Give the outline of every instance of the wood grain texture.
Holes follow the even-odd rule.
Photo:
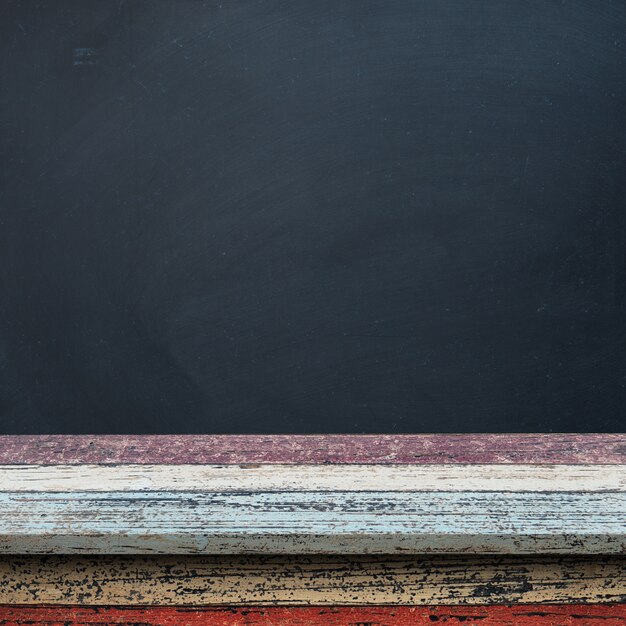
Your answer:
[[[83,605],[341,605],[388,605],[407,604],[470,605],[524,603],[603,603],[626,602],[626,556],[570,557],[526,557],[444,556],[434,557],[384,556],[316,556],[304,557],[251,556],[229,557],[207,556],[116,557],[112,556],[35,556],[0,557],[0,603]]]
[[[449,625],[475,623],[485,626],[622,626],[626,618],[626,605],[579,606],[575,605],[540,607],[532,605],[513,606],[465,607],[378,607],[356,608],[343,607],[323,608],[250,608],[240,609],[229,607],[195,609],[191,608],[179,609],[171,607],[124,608],[48,607],[0,607],[0,626],[95,626],[101,623],[110,626],[366,626],[414,626],[438,624]]]
[[[262,436],[250,435],[228,436],[195,435],[133,436],[120,435],[100,436],[76,435],[22,436],[0,436],[0,464],[118,464],[123,463],[146,464],[237,464],[244,463],[319,464],[323,463],[434,464],[474,463],[555,464],[626,464],[626,434],[475,434],[469,435],[274,435]]]
[[[101,492],[112,491],[199,491],[212,492],[327,491],[424,491],[573,492],[597,492],[626,491],[626,466],[622,465],[342,465],[127,465],[109,466],[87,465],[65,465],[61,466],[0,466],[0,491],[27,491],[46,492],[79,491]]]
[[[524,554],[533,553],[622,553],[626,548],[626,493],[370,492],[299,492],[220,493],[168,492],[0,492],[0,553],[96,553],[100,554],[153,553],[203,553],[226,554],[265,553],[445,553],[456,552]]]

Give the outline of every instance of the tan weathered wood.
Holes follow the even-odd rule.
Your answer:
[[[55,556],[46,557],[0,557],[0,603],[32,604],[121,605],[260,605],[283,604],[296,605],[441,604],[446,605],[508,603],[601,603],[626,601],[626,557],[505,557],[439,557],[433,558],[400,556],[308,557],[113,557]]]
[[[50,492],[77,491],[205,491],[228,492],[245,491],[441,491],[478,492],[482,491],[519,492],[626,491],[626,465],[398,465],[189,465],[125,465],[109,466],[87,465],[28,466],[24,465],[0,466],[0,491],[27,491]]]

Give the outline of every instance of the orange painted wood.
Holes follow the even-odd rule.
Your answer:
[[[129,626],[361,626],[412,626],[440,624],[448,626],[476,623],[485,626],[515,625],[520,626],[623,626],[626,622],[626,604],[609,605],[527,605],[468,607],[360,607],[288,608],[284,607],[264,608],[235,608],[225,607],[192,609],[159,607],[127,608],[48,607],[0,606],[0,625],[5,626]]]

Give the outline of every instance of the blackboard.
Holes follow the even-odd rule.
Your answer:
[[[241,0],[4,1],[0,7],[1,80],[0,85],[0,430],[5,433],[213,433],[623,431],[626,400],[626,2],[617,0]]]

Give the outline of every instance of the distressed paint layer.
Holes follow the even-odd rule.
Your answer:
[[[34,553],[203,553],[226,554],[259,553],[445,553],[456,552],[524,554],[531,553],[622,553],[626,548],[626,493],[374,492],[325,492],[217,493],[171,492],[24,492],[0,493],[0,552],[17,554]]]
[[[0,607],[0,626],[94,626],[100,624],[111,626],[288,626],[415,626],[440,623],[449,625],[475,623],[485,626],[622,626],[626,619],[626,605],[536,607],[532,605],[514,606],[466,607],[379,607],[357,608],[338,607],[332,608],[280,608],[238,609],[229,607],[197,609],[178,609],[170,607],[127,608],[43,607]]]
[[[180,435],[140,436],[114,435],[91,436],[87,435],[0,436],[0,464],[117,464],[121,463],[154,464],[158,463],[187,464],[292,463],[297,464],[346,463],[453,464],[457,463],[582,464],[626,464],[626,434],[469,434],[463,435],[264,435],[213,436],[209,435]]]
[[[301,556],[297,557],[255,556],[226,557],[208,556],[163,557],[36,556],[0,557],[0,603],[34,604],[125,605],[335,605],[413,605],[436,604],[440,605],[522,603],[603,603],[626,602],[626,556],[568,557],[527,557],[441,556],[437,557],[381,556]]]
[[[73,491],[215,491],[219,492],[256,491],[410,491],[589,492],[626,491],[626,465],[368,465],[127,465],[109,466],[87,465],[65,465],[61,466],[0,466],[0,491],[42,491],[50,492]]]

